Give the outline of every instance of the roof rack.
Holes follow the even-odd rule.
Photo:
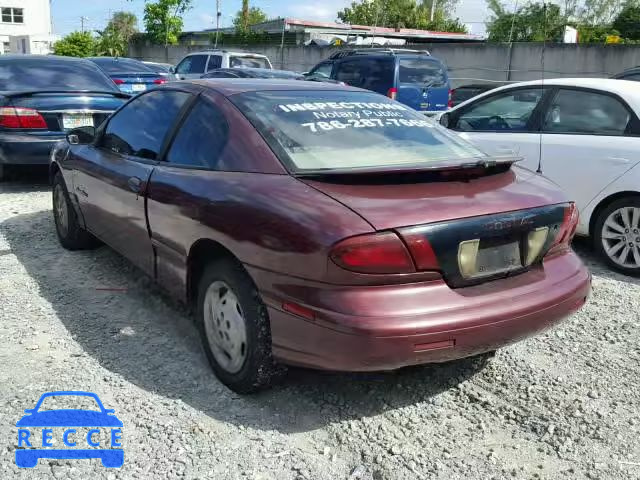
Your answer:
[[[354,55],[383,54],[393,55],[398,54],[417,54],[430,55],[430,52],[426,50],[406,49],[400,48],[389,48],[371,47],[369,48],[350,49],[336,52],[329,57],[331,59],[336,59]]]

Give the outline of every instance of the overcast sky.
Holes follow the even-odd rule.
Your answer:
[[[86,1],[70,0],[52,0],[52,9],[54,33],[62,35],[81,28],[81,17],[87,17],[85,29],[102,29],[108,20],[111,12],[122,10],[131,11],[137,15],[139,22],[139,29],[143,28],[142,23],[144,0],[90,0]],[[307,20],[335,21],[337,11],[350,4],[351,0],[323,0],[319,2],[306,2],[298,0],[252,0],[250,5],[262,8],[270,17],[289,17]],[[185,31],[201,30],[214,27],[215,18],[216,0],[193,0],[194,8],[185,15]],[[470,24],[473,33],[480,33],[484,30],[481,24],[484,19],[486,9],[484,0],[459,0],[457,16],[465,23]],[[232,16],[241,8],[241,0],[221,0],[223,16],[221,20],[224,27],[230,25]]]

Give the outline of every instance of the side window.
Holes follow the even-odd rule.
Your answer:
[[[372,59],[367,62],[367,72],[360,87],[383,94],[386,94],[390,88],[394,87],[394,61],[392,57],[387,59]]]
[[[183,92],[164,90],[159,90],[144,94],[135,99],[114,115],[108,123],[101,141],[101,146],[113,152],[124,155],[129,155],[152,160],[157,158],[167,133],[190,95]]]
[[[209,61],[207,67],[207,71],[215,70],[216,69],[221,68],[222,64],[222,57],[219,55],[212,55],[210,56],[209,57]]]
[[[181,74],[185,74],[189,73],[193,57],[186,57],[178,64],[175,70],[175,73]]]
[[[191,111],[177,133],[166,157],[168,164],[184,165],[219,170],[218,165],[219,159],[228,141],[228,125],[224,116],[214,104],[204,100],[200,100]]]
[[[320,63],[316,68],[309,72],[311,74],[319,77],[330,78],[332,72],[333,66],[333,62]]]
[[[180,63],[176,69],[176,73],[181,74],[193,74],[204,73],[207,60],[207,55],[192,55],[187,57]]]
[[[574,133],[604,135],[623,135],[629,123],[630,115],[628,111],[620,101],[610,95],[587,91],[560,89],[551,103],[543,125],[543,131],[559,133]]]
[[[463,131],[527,131],[529,122],[534,111],[538,105],[543,95],[543,88],[520,89],[496,94],[472,104],[466,108],[458,117],[454,128]]]
[[[349,85],[357,87],[361,87],[368,73],[367,62],[360,59],[355,60],[349,60],[338,63],[337,67],[336,80],[341,81]]]

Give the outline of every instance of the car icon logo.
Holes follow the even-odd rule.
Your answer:
[[[106,409],[95,393],[80,391],[57,391],[43,394],[33,409],[24,410],[26,414],[15,424],[18,428],[18,444],[15,454],[16,465],[21,468],[34,468],[40,459],[84,459],[99,458],[105,468],[120,468],[124,462],[124,452],[121,444],[123,423],[115,416],[113,409]],[[50,397],[83,397],[93,399],[98,407],[98,410],[80,409],[61,409],[45,410],[41,408],[43,402]],[[107,430],[109,434],[107,442],[98,438],[101,432],[100,428]],[[53,434],[54,429],[63,431],[61,437],[54,440]],[[52,448],[60,439],[66,448]],[[37,434],[41,429],[41,439]]]

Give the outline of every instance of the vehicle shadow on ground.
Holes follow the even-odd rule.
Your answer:
[[[633,277],[614,271],[600,258],[598,256],[594,250],[591,239],[583,237],[576,237],[573,242],[573,248],[580,256],[591,272],[591,273],[610,280],[614,280],[633,284],[640,285],[640,278]]]
[[[16,169],[9,170],[5,173],[5,177],[0,182],[0,195],[3,193],[23,193],[35,191],[42,191],[50,189],[48,174],[48,170],[46,166],[39,166],[35,168],[15,170]]]
[[[340,374],[292,368],[282,381],[272,389],[253,396],[236,395],[218,382],[210,369],[201,347],[197,331],[185,309],[163,294],[155,284],[107,246],[91,251],[68,252],[58,244],[50,212],[44,211],[15,216],[0,224],[0,230],[8,241],[11,251],[39,287],[39,293],[53,308],[73,339],[104,368],[145,390],[173,399],[178,399],[216,419],[247,427],[291,433],[313,430],[331,423],[374,415],[423,401],[457,385],[477,372],[483,363],[473,358],[450,364],[410,368],[391,373],[369,374]]]

